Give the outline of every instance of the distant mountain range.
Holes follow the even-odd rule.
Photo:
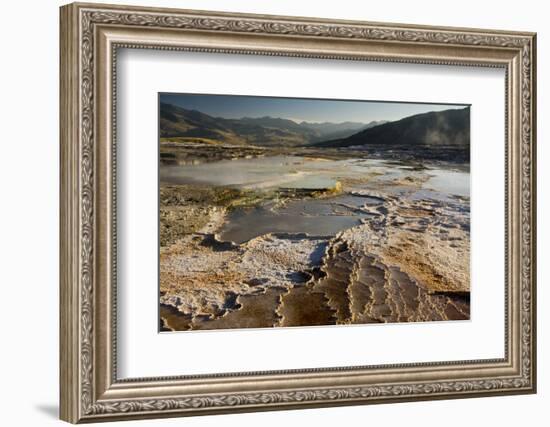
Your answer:
[[[470,142],[470,109],[467,107],[462,109],[452,109],[441,111],[424,113],[411,116],[395,121],[386,123],[367,129],[363,130],[348,137],[313,144],[319,147],[352,147],[362,146],[366,148],[371,147],[438,147],[451,147],[455,149],[469,150]]]
[[[312,123],[303,121],[299,123],[287,119],[268,117],[253,118],[247,117],[236,119],[216,118],[198,111],[185,109],[171,104],[161,103],[160,108],[160,136],[164,138],[173,137],[195,139],[228,144],[248,144],[262,146],[301,146],[323,141],[346,138],[362,130],[384,123],[380,121],[375,121],[368,123],[351,122],[333,123],[326,122],[320,123]]]
[[[422,113],[391,122],[383,121],[364,123],[347,121],[340,123],[311,123],[303,121],[299,123],[286,119],[269,117],[232,119],[216,118],[195,110],[189,110],[171,104],[160,103],[160,137],[165,138],[180,138],[185,140],[240,145],[291,147],[303,146],[341,148],[353,147],[375,153],[392,152],[406,154],[407,156],[465,161],[469,160],[470,136],[470,108],[452,109],[442,111]]]

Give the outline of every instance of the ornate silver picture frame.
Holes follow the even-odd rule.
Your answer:
[[[73,423],[299,408],[530,393],[536,392],[536,239],[535,127],[536,35],[531,33],[284,17],[76,3],[61,7],[60,120],[61,151],[60,288],[60,413],[63,420]],[[142,49],[309,58],[455,66],[494,67],[503,69],[506,77],[502,95],[505,99],[505,190],[505,280],[502,284],[505,301],[503,358],[455,361],[316,368],[166,377],[120,379],[117,373],[117,265],[116,200],[117,52],[121,49]]]

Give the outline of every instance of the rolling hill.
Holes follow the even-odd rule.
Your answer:
[[[445,147],[457,150],[469,150],[470,142],[470,107],[459,109],[452,109],[441,111],[424,113],[411,116],[395,121],[386,123],[363,130],[348,137],[321,142],[312,145],[319,147],[377,147],[383,149],[389,149],[399,147],[424,147],[441,148]]]
[[[236,119],[216,118],[195,110],[190,110],[167,103],[160,103],[160,138],[186,138],[224,144],[270,146],[302,146],[325,140],[339,138],[345,138],[361,130],[380,124],[380,122],[363,123],[353,122],[334,123],[326,122],[321,123],[297,122],[288,119],[268,117],[251,118],[247,117]]]

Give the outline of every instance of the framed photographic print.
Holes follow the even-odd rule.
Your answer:
[[[489,30],[450,28],[73,3],[61,9],[61,418],[72,423],[129,419],[527,393],[536,391],[535,278],[535,34]]]
[[[469,290],[470,232],[470,106],[454,105],[200,94],[159,94],[160,157],[160,323],[163,331],[358,324],[423,321],[469,320],[470,316]]]

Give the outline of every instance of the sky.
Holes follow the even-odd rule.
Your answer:
[[[231,118],[253,117],[254,118],[267,116],[288,119],[298,122],[337,122],[351,121],[365,123],[375,120],[398,120],[405,117],[431,111],[439,111],[454,108],[463,108],[467,105],[448,104],[410,103],[372,101],[331,100],[271,97],[224,95],[196,94],[176,94],[160,93],[160,102],[171,104],[192,110],[197,110],[214,117]]]

